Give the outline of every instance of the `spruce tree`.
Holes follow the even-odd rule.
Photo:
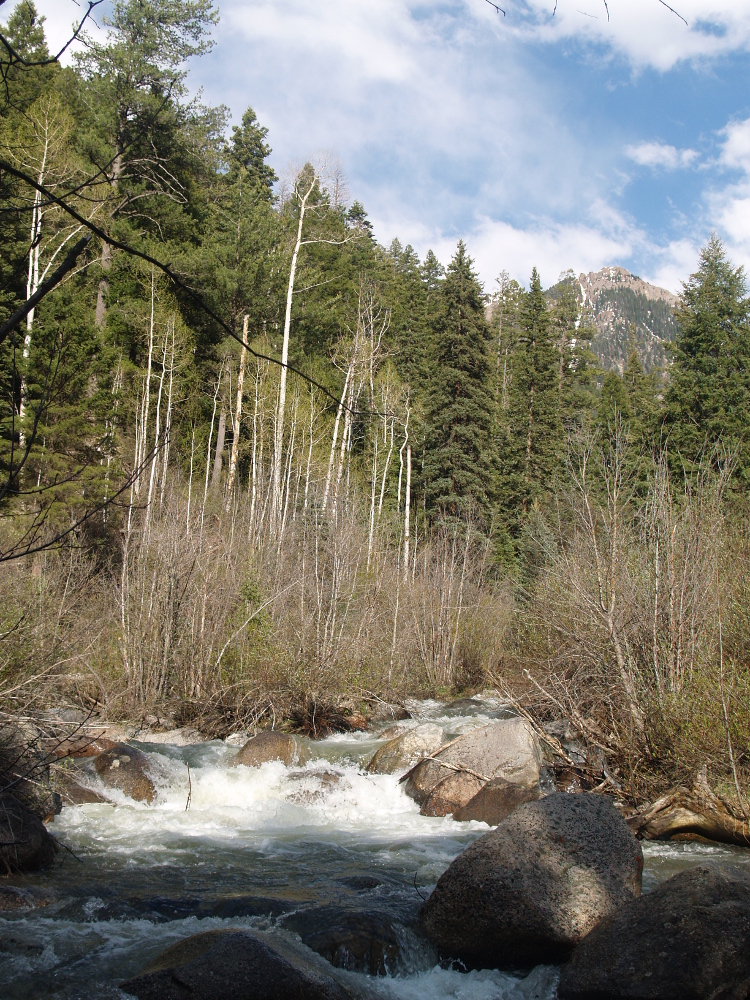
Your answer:
[[[456,253],[448,268],[432,323],[431,365],[432,375],[427,411],[426,446],[423,477],[427,510],[434,514],[443,511],[449,516],[456,517],[476,512],[488,514],[492,495],[492,474],[489,452],[493,399],[490,384],[489,346],[491,335],[484,314],[484,295],[463,242],[459,242]]]
[[[713,235],[701,252],[698,270],[684,286],[676,316],[679,333],[670,351],[673,361],[665,404],[665,423],[669,429],[671,445],[688,469],[692,468],[705,448],[711,449],[719,439],[733,451],[736,464],[736,480],[745,491],[750,487],[750,306],[747,297],[744,270],[732,266],[718,237]]]

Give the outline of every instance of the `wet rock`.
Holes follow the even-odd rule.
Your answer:
[[[405,731],[379,748],[366,766],[369,773],[392,774],[406,771],[423,757],[434,753],[442,746],[444,739],[442,727],[432,723],[425,723]]]
[[[437,760],[426,760],[416,766],[405,782],[405,793],[422,805],[438,783],[445,778],[447,769],[440,762],[464,769],[485,782],[496,777],[530,788],[536,786],[539,780],[542,756],[538,741],[532,727],[523,719],[513,717],[474,729],[453,741],[450,745],[436,755]]]
[[[191,996],[203,1000],[331,1000],[354,1000],[355,994],[339,979],[332,968],[311,952],[285,938],[244,930],[212,930],[190,937],[168,948],[139,975],[121,984],[122,990],[142,1000],[188,1000]]]
[[[156,795],[155,787],[148,773],[149,763],[147,755],[129,744],[117,744],[113,749],[99,755],[94,759],[94,767],[105,787],[118,789],[136,801],[152,802]]]
[[[401,948],[405,932],[402,926],[393,922],[389,915],[380,911],[349,911],[333,906],[323,906],[300,911],[284,919],[283,926],[299,935],[304,944],[316,952],[336,967],[372,975],[393,974],[404,967]]]
[[[203,735],[197,730],[190,727],[184,727],[160,732],[148,731],[138,737],[139,741],[146,743],[150,743],[160,745],[185,746],[197,744],[205,742]]]
[[[397,722],[411,718],[410,714],[403,705],[393,704],[382,701],[377,701],[374,706],[371,718],[372,723]]]
[[[483,785],[471,800],[453,813],[453,818],[458,821],[475,821],[484,822],[491,826],[496,826],[507,818],[520,806],[527,802],[540,799],[540,785],[529,787],[511,782],[503,778],[495,778]]]
[[[305,804],[319,801],[327,796],[335,788],[339,786],[344,778],[343,773],[326,770],[310,770],[289,772],[288,779],[293,782],[305,782],[308,787],[293,791],[286,797],[290,801]],[[344,782],[345,786],[349,783]]]
[[[117,744],[112,740],[104,736],[103,730],[96,733],[85,734],[77,733],[68,737],[50,740],[48,754],[57,759],[70,757],[77,758],[94,757],[101,753],[114,749]]]
[[[243,765],[251,767],[258,767],[267,762],[278,760],[287,766],[304,763],[309,758],[309,754],[302,742],[293,736],[287,734],[269,730],[260,733],[246,742],[232,762],[232,766]]]
[[[0,883],[0,912],[34,909],[46,906],[58,901],[59,897],[54,891],[35,887],[20,888]]]
[[[0,793],[0,873],[10,874],[15,872],[34,871],[47,866],[52,863],[59,848],[40,819],[9,793]]]
[[[558,994],[561,1000],[589,1000],[593,998],[632,1000],[745,1000],[750,994],[750,873],[738,867],[709,864],[681,872],[630,904],[594,929],[575,950],[569,964],[562,970]]]
[[[420,808],[420,813],[425,816],[439,817],[455,813],[470,802],[482,788],[484,784],[482,780],[464,771],[453,772],[449,770],[432,790]]]
[[[422,921],[427,935],[445,955],[475,966],[516,967],[560,960],[604,918],[610,916],[640,893],[643,859],[639,844],[608,798],[596,795],[555,793],[541,800],[520,806],[511,816],[464,851],[443,874],[423,910]]]
[[[78,805],[92,803],[99,803],[111,801],[98,792],[81,784],[78,779],[82,777],[80,772],[61,767],[57,767],[53,773],[52,780],[56,791],[60,794],[63,804],[70,805]]]
[[[26,720],[22,721],[3,716],[0,720],[0,788],[7,788],[16,800],[44,822],[50,822],[62,807],[60,796],[53,791],[50,782],[49,758],[44,747],[45,736],[37,726]]]

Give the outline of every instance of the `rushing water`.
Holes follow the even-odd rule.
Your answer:
[[[387,913],[401,930],[401,960],[384,977],[368,977],[369,988],[385,998],[437,1000],[550,1000],[555,994],[556,970],[541,965],[523,978],[496,971],[466,972],[438,966],[435,955],[413,929],[423,897],[452,859],[487,828],[484,824],[423,817],[392,776],[365,774],[362,765],[381,742],[371,734],[333,736],[311,745],[315,758],[303,767],[288,768],[276,761],[257,769],[227,767],[238,748],[218,741],[181,748],[145,743],[135,744],[150,755],[158,792],[157,801],[149,807],[107,790],[117,803],[68,807],[55,819],[54,832],[76,855],[65,854],[52,871],[14,883],[55,889],[60,899],[45,908],[0,917],[0,981],[3,999],[20,1000],[43,998],[125,998],[115,984],[134,974],[169,944],[202,930],[224,927],[280,928],[309,908],[322,906]],[[750,865],[750,852],[703,844],[645,844],[644,891],[688,865],[713,857]],[[414,724],[427,718],[442,724],[448,737],[506,714],[501,705],[490,702],[447,707],[432,701],[413,706]]]

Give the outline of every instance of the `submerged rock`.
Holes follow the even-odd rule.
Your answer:
[[[403,732],[379,748],[368,763],[367,768],[368,773],[393,774],[406,771],[421,759],[439,750],[444,741],[443,728],[433,723],[425,723]]]
[[[298,911],[283,920],[283,926],[299,935],[304,944],[316,952],[336,967],[372,975],[392,974],[404,968],[404,957],[402,952],[405,930],[400,924],[394,923],[389,915],[378,910],[352,911],[333,906],[322,906]]]
[[[52,863],[58,850],[57,845],[40,819],[8,793],[0,793],[0,873],[5,874],[27,871],[33,871],[46,867]]]
[[[405,785],[406,794],[422,805],[436,786],[446,777],[446,772],[457,767],[485,782],[498,777],[531,789],[539,782],[542,755],[536,735],[530,725],[523,719],[513,717],[474,729],[458,738],[436,755],[436,760],[427,760],[418,764],[407,778]]]
[[[195,935],[170,947],[145,968],[141,974],[121,984],[121,990],[142,1000],[186,1000],[191,997],[202,1000],[353,1000],[357,995],[339,979],[332,967],[308,950],[281,936],[272,936],[252,930],[210,930]]]
[[[453,818],[458,821],[475,821],[484,822],[491,826],[495,826],[507,819],[517,808],[527,802],[540,799],[540,785],[530,787],[510,782],[500,776],[491,780],[480,788],[471,800],[453,813]]]
[[[445,955],[475,966],[516,967],[560,960],[604,918],[614,913],[640,892],[643,860],[640,845],[607,797],[557,793],[519,807],[507,820],[468,847],[445,871],[423,909],[422,920],[426,934]]]
[[[243,765],[251,767],[258,767],[267,762],[278,760],[287,766],[304,763],[309,757],[309,753],[303,743],[292,735],[269,730],[261,732],[246,742],[232,762],[231,766]]]
[[[58,901],[59,897],[53,890],[46,890],[42,888],[32,887],[20,888],[0,883],[0,911],[4,912],[28,909],[34,909],[46,906]]]
[[[665,881],[653,891],[632,902],[593,930],[576,949],[568,965],[562,969],[558,994],[561,1000],[589,1000],[594,997],[621,1000],[745,1000],[750,994],[750,873],[738,867],[709,864],[682,872]]]
[[[148,773],[149,763],[147,755],[141,751],[127,744],[117,744],[113,749],[99,755],[94,759],[94,768],[105,786],[121,790],[132,799],[151,803],[156,795],[155,787]]]

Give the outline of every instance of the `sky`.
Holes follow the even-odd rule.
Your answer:
[[[676,293],[697,265],[699,250],[713,230],[721,236],[732,261],[750,268],[750,0],[671,0],[676,13],[655,0],[569,0],[511,0],[504,0],[505,16],[486,0],[325,0],[218,0],[220,19],[212,52],[189,63],[189,86],[209,103],[227,105],[235,123],[249,104],[269,131],[272,165],[282,177],[295,165],[325,153],[338,158],[350,196],[364,204],[379,242],[410,244],[423,256],[430,247],[447,264],[462,238],[489,293],[503,270],[526,285],[533,265],[547,287],[569,268],[581,273],[616,264]],[[82,8],[73,0],[35,0],[46,19],[50,46],[63,41]],[[90,29],[103,38],[104,27]]]

